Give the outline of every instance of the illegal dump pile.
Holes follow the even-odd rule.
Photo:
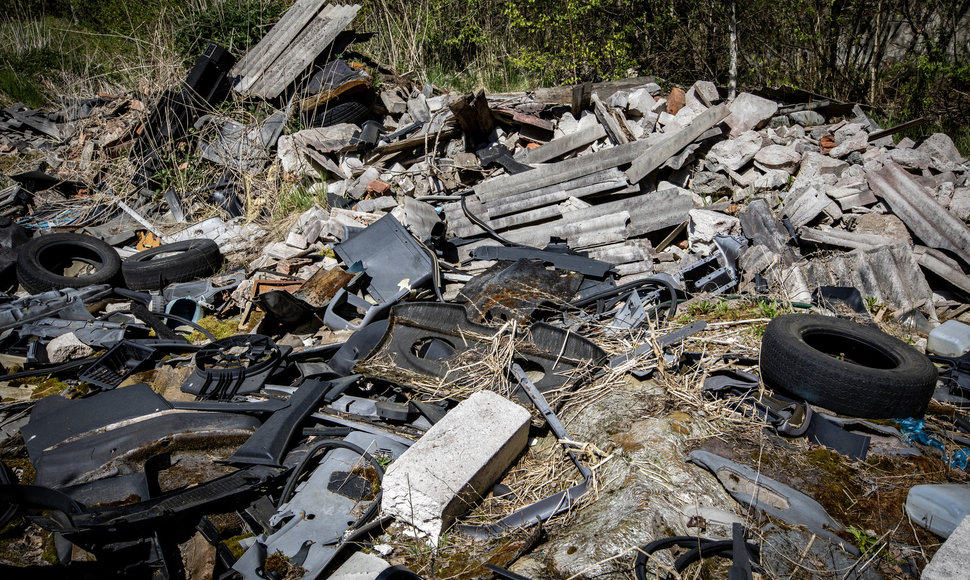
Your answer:
[[[946,578],[967,558],[970,331],[958,322],[970,305],[970,188],[967,164],[946,135],[896,142],[857,106],[793,91],[743,93],[732,99],[709,81],[666,91],[648,78],[499,95],[444,93],[401,76],[374,81],[375,70],[334,57],[368,36],[347,30],[359,8],[300,0],[240,62],[211,44],[181,85],[150,100],[102,96],[46,113],[13,106],[0,111],[0,152],[15,164],[44,162],[8,176],[17,183],[3,191],[0,260],[3,385],[0,389],[0,558],[5,573],[99,578],[111,574],[190,578],[593,577],[610,573],[663,578],[694,570],[711,577]],[[287,220],[267,219],[294,190],[321,202]],[[191,167],[211,181],[190,189],[172,176]],[[231,118],[232,103],[246,103],[258,116]]]

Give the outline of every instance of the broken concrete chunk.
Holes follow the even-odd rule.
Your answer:
[[[327,577],[331,580],[375,580],[382,575],[380,574],[392,566],[383,559],[373,554],[357,551],[352,554],[349,558]]]
[[[967,563],[970,562],[970,516],[966,516],[938,550],[924,569],[921,576],[921,580],[949,580],[962,577],[966,574]]]
[[[726,195],[732,193],[733,187],[729,178],[721,173],[706,171],[695,174],[691,183],[691,190],[701,195],[713,195],[711,196]]]
[[[811,152],[806,152],[803,155],[797,176],[799,180],[809,179],[821,175],[830,175],[839,176],[848,168],[848,164],[819,153]]]
[[[707,156],[708,160],[734,171],[738,169],[755,157],[762,147],[762,138],[756,131],[747,131],[735,139],[727,139],[719,142],[712,146]]]
[[[431,114],[430,109],[427,103],[427,99],[423,94],[419,94],[418,96],[407,101],[407,112],[415,122],[429,123],[431,120]]]
[[[757,189],[769,190],[780,189],[789,183],[790,175],[787,171],[781,170],[769,170],[763,175],[754,180],[753,186]]]
[[[710,255],[714,248],[714,237],[719,234],[735,235],[742,233],[739,219],[720,212],[701,209],[694,209],[689,212],[688,241],[691,251],[704,256]]]
[[[914,149],[902,149],[896,148],[888,152],[887,157],[901,167],[905,169],[916,171],[921,171],[927,169],[930,164],[929,156]]]
[[[770,145],[759,150],[754,157],[755,161],[766,170],[783,170],[790,174],[797,169],[803,155],[792,148],[780,145]]]
[[[726,124],[731,127],[731,136],[736,138],[746,131],[757,129],[767,122],[776,112],[778,108],[777,103],[748,93],[741,93],[729,106],[730,113],[725,120]]]
[[[525,447],[531,416],[526,409],[493,392],[480,390],[461,403],[433,426],[389,467],[383,479],[382,512],[409,523],[429,536],[432,544],[436,544],[442,532],[451,526],[458,516],[466,512],[483,497]]]
[[[634,117],[639,116],[644,117],[652,113],[653,109],[656,105],[656,101],[647,89],[641,88],[631,92],[628,97],[628,113]]]
[[[967,221],[970,217],[970,188],[964,187],[954,189],[948,206],[949,212],[962,221]]]
[[[917,152],[921,153],[935,160],[940,160],[959,165],[965,164],[966,160],[962,157],[949,136],[942,133],[935,133],[921,140],[919,145],[915,148]],[[900,148],[902,142],[896,147]]]
[[[707,81],[696,81],[692,87],[692,89],[700,100],[707,106],[715,104],[720,100],[720,96],[716,86],[713,82]]]
[[[296,232],[292,231],[289,232],[285,241],[286,245],[302,250],[304,250],[309,246],[308,241],[306,237]]]
[[[791,113],[787,116],[794,122],[803,127],[812,127],[825,124],[826,120],[824,116],[813,110],[801,111]]]
[[[841,158],[845,157],[851,153],[865,150],[868,146],[868,135],[864,131],[860,131],[847,137],[838,145],[829,152],[829,155],[834,158]]]
[[[54,338],[47,344],[46,349],[49,361],[52,363],[62,363],[91,356],[94,352],[93,348],[80,341],[73,332],[64,334]]]

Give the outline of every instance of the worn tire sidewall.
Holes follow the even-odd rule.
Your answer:
[[[91,285],[115,283],[121,269],[122,262],[120,256],[111,246],[99,239],[86,235],[71,233],[56,233],[43,235],[33,238],[18,249],[17,266],[17,274],[20,284],[31,293],[37,293],[65,288],[79,288]],[[92,253],[98,255],[102,263],[94,273],[80,276],[63,276],[48,270],[41,262],[41,255],[61,246],[63,251],[69,251],[71,246],[83,249],[83,253]]]
[[[762,379],[767,386],[839,413],[867,418],[896,418],[923,414],[937,382],[937,369],[927,357],[906,343],[879,330],[841,319],[809,314],[795,314],[778,317],[769,324],[762,339],[761,361]],[[838,359],[810,345],[805,339],[808,334],[847,338],[863,343],[887,356],[896,364],[891,368],[876,368]]]

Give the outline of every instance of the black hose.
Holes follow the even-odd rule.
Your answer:
[[[311,459],[320,451],[325,449],[342,448],[352,451],[370,462],[376,471],[379,480],[382,480],[384,474],[383,469],[376,459],[359,446],[342,440],[326,439],[315,443],[293,470],[282,492],[276,507],[278,508],[288,501],[296,486],[297,481]],[[380,491],[371,506],[350,529],[355,529],[370,519],[379,507],[382,493]]]
[[[504,238],[488,225],[473,214],[468,208],[466,202],[466,197],[472,194],[474,190],[469,190],[460,194],[461,198],[461,208],[464,214],[472,223],[485,231],[489,236],[503,244],[508,246],[519,247],[524,247],[520,244],[518,244]]]
[[[670,298],[667,313],[665,318],[669,320],[673,318],[676,314],[678,306],[677,289],[669,280],[661,277],[650,277],[645,279],[632,282],[601,292],[589,297],[574,301],[569,305],[578,308],[582,308],[597,301],[620,295],[629,290],[635,291],[640,289],[657,290],[666,289]],[[661,303],[658,306],[665,304]]]

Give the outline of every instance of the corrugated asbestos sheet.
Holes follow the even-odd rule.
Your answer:
[[[544,247],[552,237],[565,238],[571,248],[585,248],[615,243],[680,224],[687,220],[689,210],[694,207],[690,195],[682,195],[676,190],[665,190],[609,201],[581,209],[565,209],[558,205],[541,208],[548,221],[501,230],[502,236],[514,242],[537,247]],[[485,233],[465,218],[458,202],[444,207],[451,230],[455,230],[457,224],[461,224],[458,230],[467,235]],[[476,208],[469,203],[469,210],[474,213]],[[478,204],[477,209],[482,210],[482,206]]]
[[[323,5],[323,0],[298,0],[262,40],[233,67],[231,74],[239,78],[234,89],[244,95],[270,99],[277,97],[301,73],[336,39],[337,35],[351,23],[360,9],[360,5]]]
[[[930,192],[901,167],[894,162],[889,161],[882,169],[867,173],[867,180],[873,192],[887,203],[894,214],[902,220],[910,231],[926,245],[930,247],[953,251],[965,264],[970,264],[970,230],[963,221],[956,217],[934,199]]]
[[[893,317],[917,308],[932,313],[932,292],[909,245],[904,242],[891,244],[869,249],[859,249],[827,258],[804,260],[795,264],[784,273],[782,284],[792,301],[811,302],[812,291],[821,286],[855,286],[863,296],[873,297],[893,308]]]

